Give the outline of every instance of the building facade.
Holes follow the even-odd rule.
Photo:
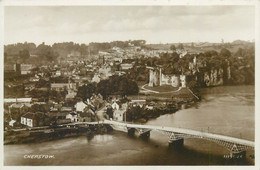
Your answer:
[[[152,87],[157,86],[170,85],[174,87],[186,87],[186,76],[184,75],[174,75],[176,74],[171,75],[167,75],[162,73],[162,69],[160,68],[150,68],[149,75],[149,82],[148,86]]]

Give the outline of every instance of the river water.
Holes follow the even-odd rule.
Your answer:
[[[103,135],[95,135],[92,139],[88,139],[84,136],[62,139],[53,141],[29,144],[9,145],[4,145],[4,164],[7,165],[241,165],[253,165],[255,160],[248,156],[254,154],[254,151],[248,151],[246,160],[236,160],[224,159],[223,155],[230,154],[226,149],[214,143],[208,141],[197,139],[185,139],[183,149],[177,151],[168,148],[168,137],[158,132],[151,132],[150,140],[143,140],[137,137],[129,137],[124,132],[113,132]],[[158,118],[148,121],[147,124],[154,125],[177,127],[202,131],[225,135],[254,141],[255,118],[254,113],[254,86],[227,86],[223,87],[218,87],[201,89],[202,101],[197,103],[183,105],[182,109],[172,114],[163,115]],[[24,155],[55,155],[54,159],[25,159]]]

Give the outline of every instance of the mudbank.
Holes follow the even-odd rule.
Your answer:
[[[12,131],[5,131],[4,134],[4,144],[17,144],[26,143],[41,142],[60,139],[62,138],[78,136],[86,135],[89,138],[96,134],[104,134],[109,132],[113,130],[110,126],[106,125],[90,125],[89,127],[85,126],[65,127],[61,127],[51,128],[40,130],[32,130]]]

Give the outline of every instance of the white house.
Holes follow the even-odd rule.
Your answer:
[[[21,70],[21,74],[23,75],[30,74],[31,73],[31,69],[34,67],[30,64],[21,64],[20,66]]]
[[[59,77],[60,75],[61,77],[61,72],[62,71],[58,70],[55,72],[55,76]]]
[[[80,101],[82,102],[77,102],[75,105],[76,111],[79,112],[83,112],[84,110],[87,106],[84,102]]]
[[[10,124],[8,125],[13,127],[15,122],[17,121],[13,120],[12,120],[8,123]]]
[[[65,89],[70,90],[68,89],[72,90],[76,90],[76,83],[51,83],[51,90],[60,91],[64,90]]]
[[[115,110],[113,114],[113,119],[117,121],[123,121],[124,120],[124,116],[126,111],[124,110]]]
[[[111,105],[114,110],[119,110],[119,108],[120,106],[115,102]]]
[[[151,110],[153,110],[153,106],[147,105],[146,104],[146,109]]]
[[[31,103],[32,102],[32,98],[5,98],[4,101],[4,103]]]
[[[115,57],[113,58],[115,63],[116,62],[122,63],[123,59],[120,57]]]
[[[77,93],[76,92],[72,90],[68,90],[68,93],[65,98],[67,99],[65,100],[74,99],[76,97]]]
[[[76,113],[70,112],[72,113],[70,113],[66,115],[66,119],[70,119],[72,123],[73,122],[77,122],[78,121],[78,117]]]
[[[131,103],[133,107],[140,106],[142,109],[145,104],[146,104],[146,100],[131,100],[130,105]]]
[[[23,103],[15,103],[11,104],[9,107],[8,105],[9,113],[11,113],[11,110],[15,109],[19,111],[20,113],[22,109],[23,109],[24,105]]]
[[[44,114],[39,112],[35,113],[26,113],[25,115],[21,116],[21,124],[26,125],[30,127],[32,127],[43,126],[44,124]]]
[[[126,64],[121,64],[121,69],[123,70],[127,70],[132,68],[133,66],[133,64],[129,64],[125,63]]]
[[[97,74],[96,73],[92,79],[92,83],[93,82],[99,83],[100,81],[101,80],[99,75]]]
[[[21,124],[26,125],[32,127],[32,119],[28,118],[28,122],[27,123],[27,118],[22,116],[21,119]]]
[[[124,103],[122,106],[122,108],[114,111],[113,114],[113,119],[117,121],[124,121],[124,118],[126,113],[127,107],[127,103]]]

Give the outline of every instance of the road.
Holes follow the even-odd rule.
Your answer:
[[[172,93],[180,91],[182,88],[183,87],[180,87],[176,90],[175,91],[161,92],[147,89],[147,88],[144,87],[148,85],[149,84],[145,84],[140,88],[146,92],[148,92],[160,94]]]

